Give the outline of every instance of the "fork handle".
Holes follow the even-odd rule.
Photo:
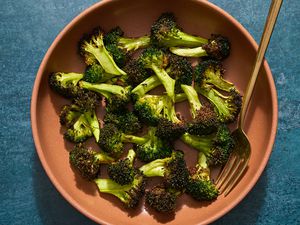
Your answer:
[[[264,59],[264,56],[270,40],[279,11],[283,0],[272,0],[271,6],[270,7],[268,16],[264,29],[258,50],[255,61],[247,88],[243,99],[243,103],[239,120],[238,126],[241,128],[243,127],[244,123],[245,116],[251,99],[257,77],[262,63]]]

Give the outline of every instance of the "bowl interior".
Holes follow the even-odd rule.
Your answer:
[[[180,200],[176,215],[159,215],[150,210],[146,209],[142,206],[135,210],[124,210],[118,200],[111,196],[99,194],[94,184],[82,180],[70,167],[68,161],[68,152],[73,146],[64,141],[58,116],[61,106],[69,102],[48,89],[48,74],[55,71],[82,72],[85,68],[82,58],[78,55],[77,48],[78,41],[83,34],[91,31],[95,26],[100,26],[106,31],[118,25],[125,31],[125,35],[134,37],[147,34],[153,21],[163,12],[167,11],[174,12],[178,20],[179,25],[187,32],[205,37],[209,37],[211,33],[220,33],[229,38],[232,44],[232,49],[230,57],[224,61],[226,71],[225,78],[233,82],[244,93],[256,52],[256,46],[252,38],[235,20],[218,8],[207,2],[179,0],[175,1],[169,0],[145,0],[141,1],[129,0],[102,1],[87,10],[69,24],[56,39],[45,57],[39,70],[34,88],[32,100],[32,122],[33,134],[39,156],[48,175],[56,187],[69,202],[87,216],[99,223],[112,224],[153,224],[157,223],[178,224],[202,224],[210,222],[221,216],[235,206],[251,189],[262,172],[270,155],[275,136],[277,121],[277,104],[275,87],[267,62],[261,69],[256,86],[253,100],[248,113],[245,128],[252,146],[252,154],[247,171],[235,189],[225,198],[221,196],[215,201],[211,203],[196,202],[187,196],[183,196]],[[185,151],[189,166],[196,162],[196,151],[188,148],[183,143],[178,143],[178,147]]]

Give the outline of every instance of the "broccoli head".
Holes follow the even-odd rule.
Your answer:
[[[188,184],[186,188],[186,192],[192,197],[196,200],[201,201],[209,201],[213,200],[217,198],[219,194],[219,192],[215,185],[213,183],[210,178],[210,172],[205,154],[204,154],[200,152],[198,158],[198,162],[196,166],[190,171],[190,175]]]
[[[227,161],[234,147],[235,143],[230,131],[227,126],[223,124],[219,126],[218,131],[212,134],[203,136],[197,136],[186,133],[181,137],[182,141],[194,148],[202,152],[206,155],[208,164],[213,166],[224,165]]]
[[[143,175],[137,170],[133,180],[130,184],[122,185],[119,184],[110,179],[99,179],[99,178],[94,180],[98,188],[101,193],[106,193],[111,194],[115,196],[123,202],[126,208],[135,208],[138,204],[145,191],[145,179]]]
[[[147,140],[145,143],[136,145],[136,151],[138,159],[139,159],[144,162],[150,162],[157,159],[165,158],[171,156],[171,155],[173,148],[169,141],[161,139],[160,138],[156,136],[156,128],[154,127],[149,127],[149,129],[147,135],[145,136]]]
[[[111,54],[109,53],[104,45],[103,38],[104,34],[102,30],[99,28],[95,28],[93,32],[89,35],[85,35],[81,40],[79,43],[80,54],[83,56],[87,65],[91,65],[97,63],[99,63],[102,67],[106,73],[112,74],[116,76],[125,75],[126,75],[126,73],[118,67]]]
[[[128,61],[123,69],[127,74],[125,77],[125,82],[129,85],[133,87],[135,87],[141,83],[149,77],[149,73],[148,72],[143,66],[140,62],[134,59],[132,59]]]
[[[134,150],[130,149],[126,157],[110,164],[108,166],[108,175],[111,179],[119,184],[123,185],[132,183],[133,180],[135,175],[136,171],[133,164],[134,164],[135,153]]]
[[[72,73],[56,72],[49,75],[49,84],[52,89],[59,94],[67,98],[72,98],[78,95],[78,93],[80,90],[79,86],[77,85],[80,80],[84,77],[84,74],[80,73]]]
[[[151,41],[154,45],[168,47],[178,46],[187,47],[195,47],[200,46],[207,43],[208,41],[209,40],[203,38],[191,35],[184,32],[182,30],[177,24],[175,17],[173,13],[164,13],[160,15],[160,16],[154,23],[151,28]]]
[[[166,186],[166,187],[178,190],[182,190],[186,187],[188,180],[189,173],[188,172],[184,158],[184,153],[181,151],[173,151],[171,156],[163,159],[157,159],[151,162],[140,167],[140,171],[147,177],[156,177],[154,176],[162,177],[164,178],[164,182]]]
[[[100,64],[95,63],[87,67],[84,74],[83,80],[90,83],[99,83],[107,81],[115,76],[112,75],[107,73],[106,73]]]
[[[227,38],[220,35],[212,34],[210,39],[208,39],[208,42],[198,47],[190,48],[175,47],[171,47],[170,50],[173,54],[180,56],[187,57],[204,57],[208,56],[209,58],[213,58],[219,60],[221,60],[227,57],[230,53],[230,43],[228,39]]]
[[[100,175],[100,165],[102,164],[106,164],[110,163],[114,161],[114,159],[110,157],[103,153],[97,152],[91,149],[86,148],[83,144],[79,144],[74,147],[74,148],[69,154],[69,159],[70,163],[80,174],[83,178],[90,180],[93,180]]]
[[[174,212],[176,207],[176,201],[180,192],[174,190],[169,188],[165,188],[165,187],[159,185],[154,187],[149,190],[146,190],[145,195],[145,201],[148,206],[149,204],[149,207],[154,209],[159,212],[167,213]]]

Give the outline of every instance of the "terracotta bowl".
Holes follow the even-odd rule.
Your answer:
[[[234,82],[243,94],[245,90],[257,49],[257,45],[248,32],[233,18],[229,14],[207,1],[183,0],[139,0],[115,0],[113,1],[103,1],[94,5],[79,15],[57,36],[44,58],[37,74],[32,95],[31,110],[31,118],[33,135],[38,155],[47,174],[57,189],[64,197],[69,202],[82,213],[96,222],[103,224],[206,224],[212,222],[226,213],[239,203],[254,186],[265,167],[270,156],[276,133],[278,111],[276,91],[271,72],[266,61],[263,66],[258,78],[252,103],[247,116],[245,130],[250,140],[252,148],[252,154],[247,171],[236,187],[227,197],[219,196],[217,200],[211,203],[199,203],[186,196],[181,197],[177,208],[176,215],[160,215],[143,207],[143,202],[138,209],[129,211],[123,209],[122,205],[115,197],[103,194],[99,194],[95,185],[80,178],[71,168],[68,161],[68,152],[73,146],[64,141],[58,116],[61,106],[69,102],[49,89],[47,80],[49,73],[55,71],[82,72],[85,67],[82,59],[77,52],[77,44],[80,38],[84,33],[89,32],[95,27],[100,25],[103,29],[107,31],[117,25],[124,29],[126,35],[134,37],[149,33],[150,26],[153,22],[162,12],[169,11],[174,12],[181,27],[187,32],[209,38],[210,33],[220,33],[229,38],[232,44],[231,56],[224,63],[226,70],[226,79]],[[196,151],[189,149],[180,142],[177,146],[185,151],[189,166],[196,162]]]

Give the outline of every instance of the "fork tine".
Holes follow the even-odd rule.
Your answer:
[[[231,155],[229,159],[222,170],[222,171],[218,177],[216,182],[215,183],[216,187],[219,189],[222,185],[229,173],[237,158],[237,156],[235,155]]]
[[[244,161],[244,163],[242,167],[238,172],[234,178],[231,182],[229,186],[224,190],[224,196],[227,196],[231,191],[240,178],[247,167],[248,163],[248,160]]]
[[[233,165],[231,170],[226,179],[226,182],[225,182],[219,187],[220,193],[223,193],[231,182],[231,181],[235,175],[239,168],[242,164],[244,162],[243,158],[242,160],[238,160],[235,164],[236,165]]]

